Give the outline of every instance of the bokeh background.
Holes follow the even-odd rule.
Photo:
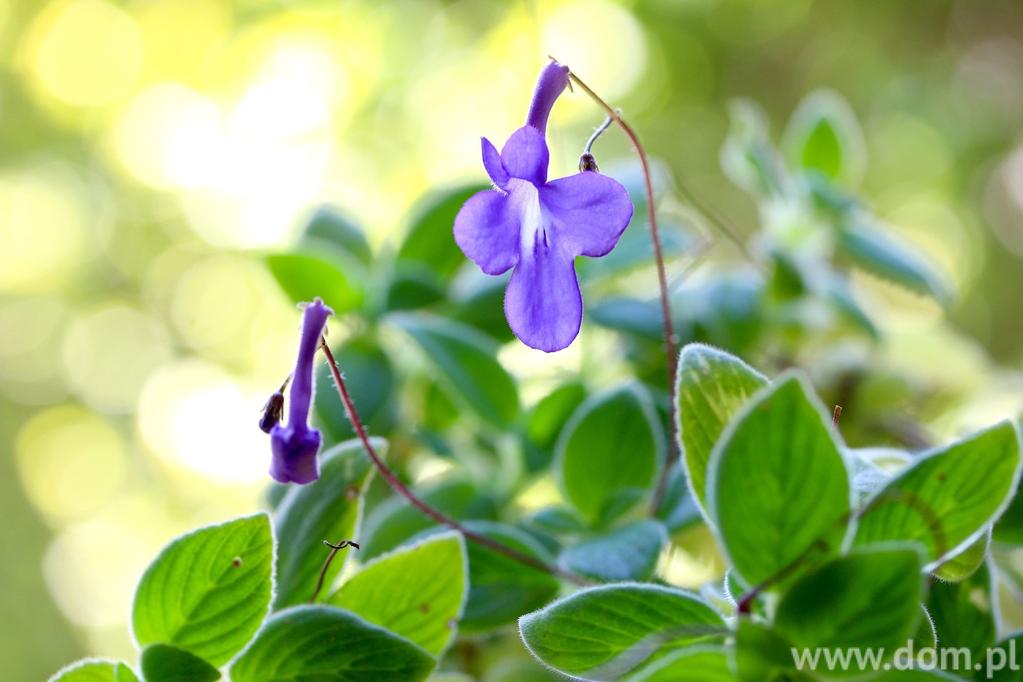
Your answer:
[[[974,340],[1005,368],[1019,371],[1023,357],[1020,302],[1023,219],[1023,6],[1016,0],[904,0],[868,3],[857,0],[700,0],[492,2],[271,0],[6,0],[0,4],[0,549],[0,666],[4,679],[43,679],[66,662],[86,654],[130,655],[127,612],[137,576],[168,537],[194,526],[260,507],[268,452],[255,422],[262,401],[289,370],[298,314],[263,266],[261,254],[287,245],[315,206],[333,203],[367,228],[372,245],[382,249],[401,235],[408,206],[430,188],[481,178],[478,135],[499,141],[520,124],[536,73],[549,53],[568,65],[624,111],[654,154],[743,233],[751,233],[757,210],[720,172],[719,153],[728,128],[728,101],[741,96],[761,103],[778,134],[798,102],[815,88],[830,88],[848,100],[861,123],[868,162],[859,191],[884,218],[941,265],[960,292],[948,315],[957,338]],[[578,92],[562,99],[550,124],[553,168],[569,173],[589,131],[603,116]],[[900,320],[920,339],[943,313],[925,299],[906,299],[888,321],[898,335]],[[599,142],[600,159],[627,155],[628,146],[614,131]],[[976,418],[1005,416],[1020,384],[991,391],[1007,398]],[[526,368],[536,357],[511,352],[508,361]],[[941,370],[972,372],[980,361]]]

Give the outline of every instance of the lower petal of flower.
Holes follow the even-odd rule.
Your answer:
[[[531,347],[548,352],[561,350],[569,346],[578,334],[582,319],[582,299],[572,259],[554,246],[546,243],[539,236],[533,249],[522,254],[509,283],[504,302],[505,314],[511,329],[522,342]]]

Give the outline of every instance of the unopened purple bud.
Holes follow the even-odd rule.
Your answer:
[[[535,128],[541,132],[545,133],[549,115],[556,100],[569,84],[569,68],[552,60],[540,74],[527,115],[526,124]]]
[[[321,434],[308,424],[313,392],[313,362],[328,318],[333,312],[318,298],[305,307],[297,359],[290,388],[287,423],[274,425],[271,430],[272,460],[269,473],[276,480],[283,483],[293,482],[303,484],[315,481],[319,476],[317,456],[321,443]]]

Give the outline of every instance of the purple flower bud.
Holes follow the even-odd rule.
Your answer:
[[[304,309],[301,337],[289,395],[287,423],[274,425],[271,432],[272,459],[269,473],[276,480],[283,483],[293,482],[303,484],[317,480],[319,476],[317,456],[321,443],[321,433],[308,424],[313,391],[313,363],[327,319],[333,313],[318,297]]]
[[[569,84],[569,68],[552,60],[540,74],[527,115],[526,124],[538,130],[542,133],[545,133],[549,115],[556,100]]]

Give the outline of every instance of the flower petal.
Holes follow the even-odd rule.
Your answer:
[[[496,190],[485,190],[474,195],[464,204],[455,218],[454,227],[454,239],[465,255],[480,267],[485,274],[496,275],[504,273],[518,262],[519,219],[510,208],[507,194]]]
[[[484,166],[490,178],[498,187],[505,188],[510,178],[508,171],[504,167],[500,154],[496,148],[486,137],[481,138],[482,150],[482,158]]]
[[[523,254],[509,282],[504,301],[505,315],[512,330],[523,343],[531,347],[548,352],[557,351],[568,347],[578,334],[582,318],[582,299],[572,259],[556,248],[551,248],[539,238],[533,251]]]
[[[572,255],[582,255],[594,257],[604,256],[612,250],[629,223],[633,214],[633,205],[624,187],[613,179],[598,172],[587,171],[549,182],[540,189],[540,200],[546,221],[550,224],[554,240],[560,249]]]
[[[506,143],[501,152],[501,157],[505,168],[512,177],[527,180],[537,185],[542,185],[546,180],[549,161],[549,151],[543,133],[533,127],[527,125],[520,128],[513,133]]]
[[[269,472],[272,478],[282,483],[308,484],[318,479],[319,471],[317,456],[321,443],[321,435],[318,430],[309,428],[303,424],[293,425],[276,425],[271,432],[272,459]]]
[[[541,72],[534,93],[527,116],[526,124],[538,129],[542,134],[545,130],[550,112],[556,100],[569,84],[569,68],[552,60]]]

